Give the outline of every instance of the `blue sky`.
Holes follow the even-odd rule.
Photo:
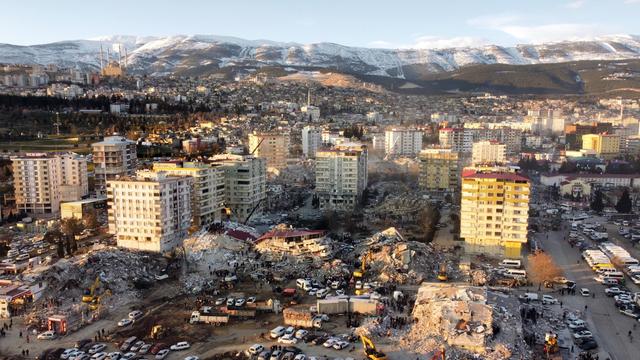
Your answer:
[[[425,48],[492,44],[507,45],[587,38],[608,34],[640,34],[640,0],[451,0],[441,1],[397,0],[393,1],[329,0],[233,0],[229,1],[163,0],[101,0],[20,0],[3,2],[0,30],[0,43],[27,45],[74,39],[87,39],[105,35],[120,34],[146,36],[150,35],[207,34],[234,36],[249,39],[264,39],[305,43],[326,41],[355,46],[384,47],[421,47]]]

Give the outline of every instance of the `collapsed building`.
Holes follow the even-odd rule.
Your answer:
[[[284,226],[280,225],[269,231],[256,240],[255,247],[258,252],[265,253],[272,256],[315,257],[323,259],[328,259],[332,257],[333,253],[333,248],[330,240],[327,236],[326,231],[322,230],[289,229]]]

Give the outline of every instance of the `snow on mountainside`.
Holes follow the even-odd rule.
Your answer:
[[[183,71],[214,70],[218,68],[235,65],[246,66],[262,66],[266,65],[333,68],[343,72],[404,78],[408,66],[413,72],[432,73],[452,71],[468,65],[481,64],[505,64],[518,65],[562,62],[584,60],[612,60],[640,58],[640,36],[628,35],[605,36],[584,41],[568,41],[552,43],[506,47],[491,45],[475,47],[437,49],[389,49],[350,47],[332,43],[303,44],[278,42],[266,40],[247,40],[233,37],[209,35],[181,35],[165,37],[141,37],[117,35],[87,40],[65,41],[47,44],[28,46],[18,46],[0,43],[0,63],[47,64],[52,63],[66,66],[99,67],[101,43],[105,53],[108,47],[113,55],[118,48],[118,44],[127,49],[129,71],[159,75],[169,74]]]

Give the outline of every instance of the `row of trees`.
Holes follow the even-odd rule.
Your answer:
[[[628,189],[624,189],[623,193],[618,200],[615,206],[616,210],[620,213],[628,214],[632,212],[632,208],[633,206],[629,191]],[[604,211],[605,205],[604,200],[604,196],[601,190],[596,190],[593,195],[590,205],[590,207],[593,211],[600,212]]]

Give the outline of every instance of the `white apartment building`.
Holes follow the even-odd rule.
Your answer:
[[[121,136],[105,137],[103,141],[92,144],[93,156],[93,161],[95,165],[95,180],[97,192],[103,192],[106,188],[106,181],[115,179],[120,176],[134,175],[137,167],[137,162],[136,143]]]
[[[461,153],[468,153],[472,152],[473,136],[471,132],[464,128],[441,128],[439,131],[439,143],[440,147],[445,148],[449,148],[456,152]]]
[[[253,211],[253,216],[261,214],[266,196],[266,163],[264,159],[252,156],[225,154],[213,156],[213,163],[224,170],[225,186],[225,199],[224,204],[231,212],[230,216],[238,221],[242,222],[246,221],[249,216]]]
[[[60,203],[64,201],[76,201],[88,195],[87,160],[82,156],[72,153],[56,154],[33,153],[12,158],[13,172],[16,202],[18,211],[34,214],[58,214],[60,210]]]
[[[322,142],[322,131],[318,128],[311,126],[305,126],[302,131],[302,150],[305,157],[310,158],[314,158],[316,154],[317,149],[321,146]]]
[[[164,253],[172,250],[176,247],[181,245],[182,241],[187,235],[192,220],[191,205],[192,177],[185,177],[169,176],[163,172],[139,171],[135,177],[125,177],[107,181],[108,214],[109,232],[115,235],[119,247],[136,250]]]
[[[159,162],[153,164],[153,170],[157,172],[161,171],[166,173],[171,176],[192,177],[193,179],[192,199],[191,203],[193,220],[193,224],[198,227],[206,226],[220,221],[225,199],[225,186],[224,169],[218,165],[193,162],[177,162]]]
[[[368,178],[367,165],[367,151],[366,146],[358,144],[343,144],[327,150],[319,150],[316,155],[316,191],[320,202],[319,206],[321,210],[350,210],[357,206],[361,198],[363,192],[367,185]]]
[[[283,131],[259,132],[254,132],[249,135],[249,140],[248,145],[249,149],[249,153],[257,157],[265,159],[266,161],[267,168],[278,170],[285,169],[289,155],[290,143],[290,136],[288,130],[281,130]]]
[[[415,129],[407,129],[393,128],[385,131],[385,154],[389,156],[416,156],[422,149],[422,139],[423,135],[422,131]]]
[[[506,155],[506,145],[495,141],[481,141],[473,143],[472,154],[472,162],[474,165],[489,164],[503,164],[507,162]]]

